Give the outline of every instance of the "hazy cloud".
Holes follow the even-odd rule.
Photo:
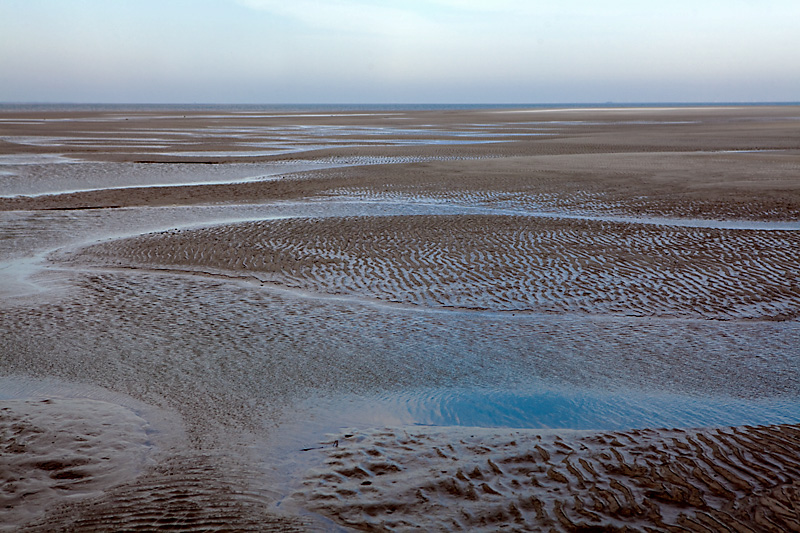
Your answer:
[[[0,100],[288,102],[489,102],[794,100],[800,92],[800,70],[795,67],[800,41],[800,3],[796,0],[676,0],[668,3],[651,0],[560,0],[281,0],[0,0]]]
[[[310,0],[238,0],[238,3],[247,7],[294,19],[315,28],[337,31],[375,34],[386,36],[406,36],[418,33],[430,32],[440,29],[438,25],[415,10],[396,7],[397,2],[391,5],[378,2],[362,2],[350,0],[334,0],[330,1]]]

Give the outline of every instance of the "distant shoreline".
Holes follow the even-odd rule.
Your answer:
[[[434,103],[404,104],[381,103],[359,104],[348,103],[332,104],[313,103],[301,104],[228,104],[206,103],[197,104],[179,103],[80,103],[0,102],[0,111],[6,112],[21,111],[145,111],[154,110],[203,111],[213,110],[233,112],[290,111],[416,111],[481,110],[553,109],[632,108],[646,107],[653,108],[729,107],[799,106],[800,102],[615,102],[593,103],[514,103],[504,104],[482,103],[458,103],[438,104]]]

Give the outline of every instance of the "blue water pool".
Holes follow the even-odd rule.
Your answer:
[[[617,430],[640,428],[668,428],[775,424],[800,422],[800,400],[795,398],[749,399],[719,396],[704,397],[663,394],[649,394],[638,391],[588,391],[539,387],[519,390],[491,389],[424,389],[360,399],[351,399],[336,407],[344,425],[389,425],[400,424],[445,426]]]

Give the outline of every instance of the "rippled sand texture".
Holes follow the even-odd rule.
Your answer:
[[[162,462],[138,475],[129,477],[126,482],[109,489],[102,496],[65,505],[64,499],[55,500],[60,506],[48,509],[47,517],[26,524],[23,530],[44,532],[55,531],[257,531],[298,533],[310,529],[309,525],[299,518],[278,518],[270,507],[270,500],[262,492],[253,490],[246,485],[232,487],[227,480],[232,477],[247,478],[252,474],[237,470],[237,465],[228,463],[226,458],[215,455],[197,455]]]
[[[800,396],[800,136],[800,106],[722,108],[320,112],[202,110],[0,111],[0,466],[0,524],[27,531],[166,530],[329,530],[339,526],[369,529],[668,530],[725,531],[798,530],[800,431],[791,408]],[[379,410],[367,423],[355,406],[380,398],[418,399],[455,390],[517,391],[522,396],[554,390],[568,407],[589,398],[667,398],[688,406],[737,407],[736,428],[607,430],[660,425],[651,412],[630,423],[613,402],[582,404],[581,421],[593,431],[407,427]],[[150,425],[150,407],[175,424]],[[35,398],[16,385],[21,380],[35,381]],[[300,451],[336,439],[340,447]]]
[[[700,317],[710,319],[755,318],[787,319],[795,317],[800,309],[800,280],[795,269],[800,262],[800,233],[788,231],[759,231],[664,227],[650,225],[501,216],[407,216],[386,217],[299,219],[220,226],[204,229],[165,232],[83,248],[74,260],[148,269],[155,265],[194,272],[226,272],[288,287],[330,294],[376,298],[385,301],[426,306],[508,311],[574,312],[644,316]]]
[[[616,531],[620,530],[718,532],[768,531],[777,533],[800,530],[797,502],[800,495],[800,459],[796,451],[800,443],[799,426],[776,426],[699,430],[635,430],[624,432],[582,432],[544,435],[528,431],[463,429],[440,433],[430,427],[358,432],[333,436],[340,445],[313,452],[325,455],[325,467],[315,471],[294,496],[316,510],[336,517],[341,523],[363,530],[495,531],[501,528],[509,530]]]
[[[135,477],[138,470],[144,466],[148,455],[149,439],[147,422],[129,410],[111,403],[86,399],[39,400],[14,400],[0,402],[0,508],[0,530],[7,531],[42,514],[49,502],[101,495],[105,490]]]

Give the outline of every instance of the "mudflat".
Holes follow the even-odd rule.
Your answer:
[[[800,108],[793,105],[623,108],[318,111],[200,109],[0,111],[0,428],[0,474],[7,485],[0,521],[12,530],[162,528],[264,530],[509,530],[780,531],[799,529],[797,475],[800,468]]]

